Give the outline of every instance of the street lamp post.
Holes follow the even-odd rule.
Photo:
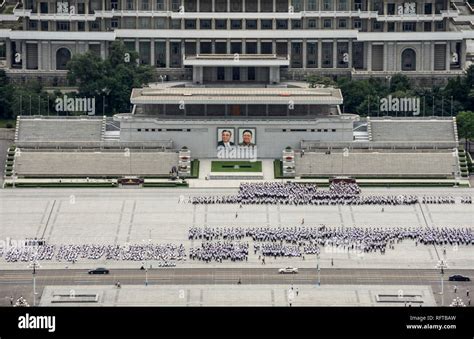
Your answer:
[[[448,268],[447,267],[447,263],[443,260],[439,260],[437,266],[435,267],[440,269],[441,281],[441,291],[440,293],[442,297],[442,306],[444,306],[444,269]]]
[[[317,254],[317,262],[318,260],[317,264],[318,280],[318,286],[322,285],[321,284],[320,277],[320,267],[319,258],[319,254]]]
[[[33,306],[36,306],[36,296],[37,295],[36,288],[36,269],[39,268],[40,268],[40,266],[37,262],[36,257],[29,266],[33,269],[32,273],[33,277]]]
[[[148,251],[149,251],[148,247],[146,247],[145,264],[145,286],[148,286]],[[151,242],[151,239],[149,239],[148,244],[152,243]],[[146,240],[144,240],[143,241],[146,245]]]

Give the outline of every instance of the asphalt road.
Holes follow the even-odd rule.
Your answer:
[[[123,285],[127,284],[140,285],[145,283],[146,275],[148,279],[148,284],[209,284],[236,284],[240,278],[242,284],[318,284],[318,273],[316,269],[300,269],[299,274],[279,274],[275,268],[185,268],[166,268],[164,269],[151,269],[147,271],[136,269],[117,269],[111,270],[109,275],[89,275],[86,270],[38,270],[36,274],[36,286],[39,297],[45,285],[114,285],[118,280]],[[442,304],[440,293],[441,287],[441,276],[439,270],[389,269],[321,269],[320,274],[320,285],[329,284],[360,285],[428,285],[432,287],[438,305]],[[9,306],[9,296],[16,298],[21,295],[31,302],[32,298],[33,281],[31,270],[5,270],[0,272],[0,306]],[[473,278],[474,274],[474,270],[446,270],[444,277],[444,305],[448,304],[456,296],[464,297],[467,303],[466,289],[474,290],[474,282],[448,282],[448,276],[454,274],[462,274]],[[457,294],[454,294],[454,286],[458,287]]]

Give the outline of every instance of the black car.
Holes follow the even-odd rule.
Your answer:
[[[96,268],[96,269],[88,271],[89,274],[108,274],[110,273],[108,269],[102,268]]]
[[[462,275],[453,275],[449,277],[449,281],[470,281],[470,278]]]

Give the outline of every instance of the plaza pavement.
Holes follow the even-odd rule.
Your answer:
[[[299,226],[303,217],[307,226],[317,226],[322,224],[332,227],[390,227],[437,226],[474,227],[474,205],[459,204],[459,198],[463,195],[473,195],[474,189],[411,189],[402,188],[398,189],[363,189],[364,194],[452,194],[457,196],[458,203],[450,205],[385,206],[382,213],[382,206],[298,206],[248,205],[240,209],[238,205],[195,205],[178,202],[186,197],[204,194],[236,194],[236,189],[153,189],[139,190],[77,189],[33,189],[0,190],[0,239],[4,241],[8,239],[16,240],[43,236],[50,244],[120,244],[149,242],[184,244],[186,248],[200,245],[200,241],[189,241],[187,235],[190,226],[208,226],[212,227],[233,226],[243,227],[278,226]],[[320,267],[349,268],[434,268],[439,259],[445,259],[451,269],[474,268],[474,246],[446,247],[446,257],[439,246],[416,245],[412,240],[395,244],[395,250],[387,250],[385,254],[375,253],[353,253],[330,247],[324,247],[320,256]],[[253,252],[253,242],[245,237],[250,244],[250,253],[248,262],[205,263],[187,260],[177,263],[177,267],[261,267],[260,259]],[[299,258],[267,259],[266,267],[284,267],[290,265],[298,267],[316,267],[316,255],[307,255],[305,259]],[[81,260],[74,264],[74,268],[89,268],[103,266],[110,268],[137,268],[141,262],[109,261],[102,260],[92,261]],[[8,263],[0,257],[0,269],[25,269],[28,263]],[[41,263],[43,268],[59,268],[72,267],[69,263],[54,261]],[[159,262],[148,262],[155,268]]]
[[[43,291],[39,305],[46,306],[195,306],[291,306],[315,306],[405,306],[405,300],[416,300],[421,302],[412,303],[412,307],[427,306],[437,306],[431,287],[420,285],[416,286],[406,285],[395,286],[379,285],[327,285],[323,286],[305,285],[186,285],[155,285],[151,286],[135,285],[124,285],[120,288],[109,286],[83,286],[72,285],[68,286],[46,286]],[[87,303],[74,302],[79,296],[84,294],[97,295],[97,302]],[[73,301],[66,303],[52,303],[54,296],[60,294]],[[392,300],[388,302],[377,302],[378,294],[385,295],[392,295]],[[412,299],[409,295],[418,295],[417,299]]]

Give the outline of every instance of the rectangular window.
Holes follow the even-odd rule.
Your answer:
[[[317,5],[316,0],[308,0],[307,7],[309,12],[310,11],[316,11],[317,9]]]
[[[212,54],[212,44],[211,42],[207,42],[201,41],[200,44],[200,53],[205,54]]]
[[[301,26],[301,20],[291,20],[292,25],[292,29],[299,29],[303,28]]]
[[[181,29],[181,19],[172,19],[171,22],[171,29]]]
[[[255,81],[256,79],[256,71],[255,67],[248,67],[248,80],[251,81]]]
[[[347,20],[345,19],[339,19],[338,24],[338,28],[342,28],[343,29],[347,28]]]
[[[246,53],[249,54],[257,54],[257,43],[255,42],[246,42]]]
[[[261,20],[261,29],[264,30],[272,29],[272,24],[273,24],[272,20]]]
[[[323,10],[326,11],[331,11],[332,9],[332,0],[324,0],[323,3]]]
[[[246,22],[246,29],[257,29],[257,20],[251,20],[247,19]]]
[[[212,28],[212,24],[210,23],[213,22],[209,19],[201,19],[200,22],[200,29],[210,29]]]
[[[277,29],[281,29],[285,30],[288,29],[288,20],[283,19],[279,19],[277,20],[276,21],[276,27]]]
[[[186,19],[185,22],[185,29],[196,29],[196,20],[194,19]]]
[[[174,12],[178,12],[180,8],[181,4],[181,0],[172,0],[172,11]]]
[[[159,11],[164,11],[165,9],[164,0],[156,0],[156,10]]]
[[[245,0],[245,11],[248,12],[257,12],[258,10],[258,2],[254,0]]]
[[[373,24],[373,30],[376,31],[380,31],[382,26],[380,22],[378,21],[374,21]]]
[[[416,30],[415,27],[416,29],[416,23],[412,22],[404,22],[403,25],[403,31],[408,32],[412,32]]]
[[[444,29],[444,21],[439,21],[437,22],[436,23],[436,30],[441,31],[445,30]]]
[[[242,20],[231,20],[231,29],[242,29]]]
[[[331,42],[323,42],[322,45],[322,67],[325,68],[332,68],[333,66],[333,43]]]
[[[348,5],[347,0],[339,0],[338,7],[338,11],[347,11],[348,9]]]
[[[231,54],[241,54],[242,52],[242,43],[240,42],[231,42]]]
[[[316,19],[309,19],[308,22],[308,28],[316,29],[317,27],[317,23]]]
[[[261,54],[273,54],[272,47],[272,42],[261,42]]]
[[[218,29],[227,29],[227,20],[223,19],[216,19],[215,22],[215,28]]]
[[[57,21],[57,31],[69,31],[70,29],[70,23],[68,22],[59,21],[58,23]]]
[[[332,20],[330,19],[324,19],[323,23],[323,27],[326,29],[328,29],[332,28]]]
[[[215,0],[215,12],[228,12],[227,5],[227,0]]]
[[[215,45],[215,53],[218,54],[227,54],[227,42],[216,42]]]
[[[361,29],[362,27],[362,21],[360,19],[356,19],[353,21],[354,29]]]
[[[38,28],[38,21],[34,20],[30,20],[29,23],[29,30],[37,30]]]

